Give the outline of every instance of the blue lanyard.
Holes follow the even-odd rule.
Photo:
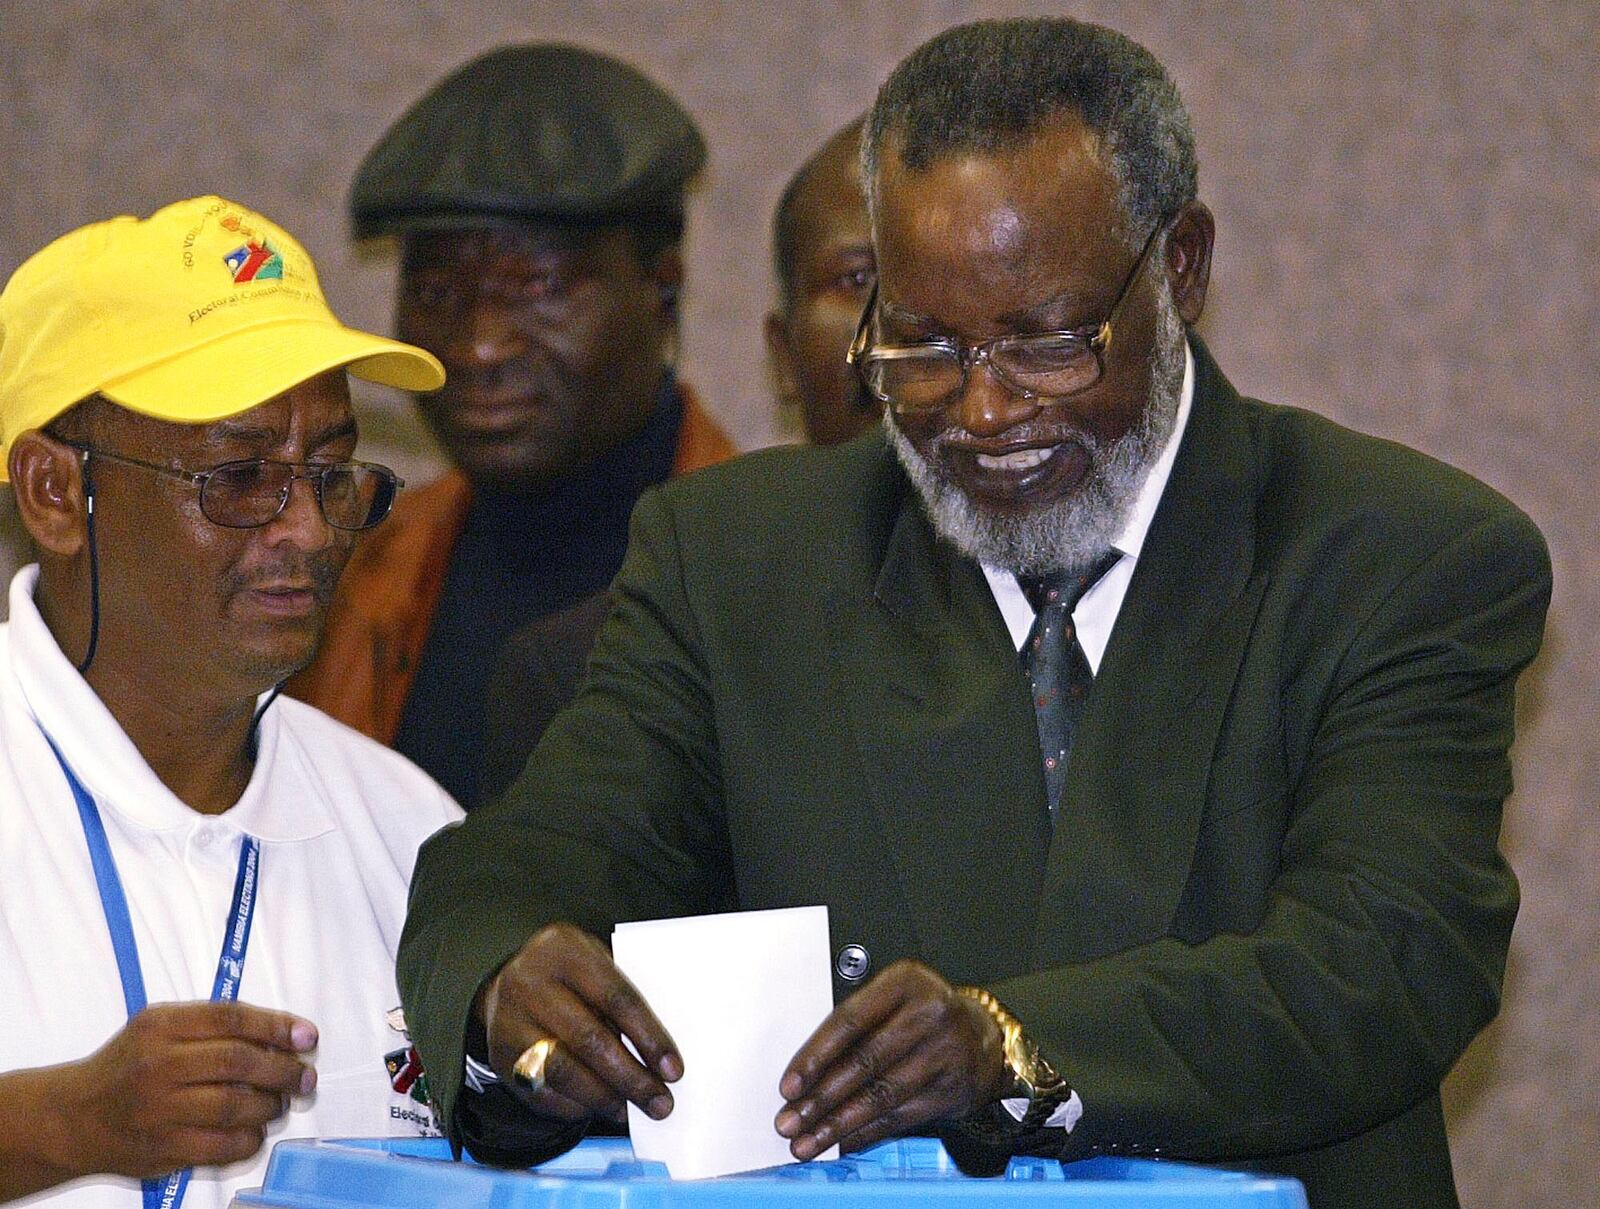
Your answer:
[[[141,966],[126,898],[97,806],[52,739],[40,728],[60,765],[77,804],[121,980],[128,1015],[130,1019],[148,1005]],[[245,960],[256,901],[260,858],[260,840],[244,835],[231,907],[210,1000],[229,1001],[235,999]],[[184,1198],[191,1169],[179,1170],[161,1179],[142,1180],[144,1209],[178,1209]]]

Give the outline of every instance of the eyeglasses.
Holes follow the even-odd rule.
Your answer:
[[[177,469],[83,445],[66,442],[86,455],[125,465],[141,467],[197,487],[201,512],[208,520],[222,527],[245,529],[264,526],[281,514],[287,505],[293,483],[300,479],[311,483],[324,519],[333,528],[355,532],[375,526],[388,515],[402,481],[385,466],[355,461],[328,463],[294,463],[264,459],[231,461],[201,472]]]
[[[941,411],[964,390],[971,367],[985,361],[1003,384],[1027,398],[1046,402],[1086,391],[1101,379],[1115,323],[1134,282],[1138,279],[1168,221],[1158,220],[1121,287],[1107,317],[1095,328],[1006,335],[969,345],[948,337],[937,337],[906,344],[869,344],[879,289],[875,283],[846,356],[868,391],[899,414],[926,415]]]

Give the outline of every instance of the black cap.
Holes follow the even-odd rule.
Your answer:
[[[691,118],[670,94],[632,67],[612,57],[575,46],[536,44],[502,47],[485,54],[447,77],[395,122],[364,159],[355,176],[348,205],[356,238],[427,228],[470,226],[498,218],[600,223],[643,215],[682,216],[685,185],[705,162],[705,144]]]

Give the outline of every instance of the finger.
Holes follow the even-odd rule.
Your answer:
[[[833,1145],[856,1150],[886,1138],[904,1136],[928,1122],[948,1116],[949,1105],[959,1095],[949,1074],[919,1057],[913,1057],[863,1086],[856,1094],[791,1141],[791,1153],[800,1160],[811,1159]]]
[[[543,1086],[535,1091],[513,1075],[510,1085],[520,1099],[541,1115],[572,1122],[594,1116],[609,1120],[626,1119],[625,1102],[620,1096],[562,1048],[558,1041],[546,1059]]]
[[[795,1054],[780,1081],[780,1094],[789,1102],[795,1101],[864,1037],[896,1011],[904,1000],[904,992],[898,978],[894,976],[899,965],[892,967],[835,1008]]]
[[[613,1113],[621,1101],[630,1100],[658,1120],[672,1111],[672,1093],[626,1049],[612,1022],[596,1015],[591,1005],[562,989],[551,993],[545,1004],[557,1043],[552,1059],[554,1070],[547,1064],[546,1079],[554,1077],[556,1090],[588,1104],[599,1113]],[[579,1095],[579,1087],[586,1087],[589,1094]]]
[[[623,1045],[613,1024],[595,1014],[590,1005],[562,986],[553,986],[541,1004],[537,1036],[551,1036],[558,1042],[546,1065],[546,1084],[561,1094],[605,1115],[613,1114],[617,1103],[627,1099],[658,1119],[671,1111],[672,1098],[663,1082],[651,1074]]]
[[[564,979],[568,987],[599,1016],[613,1025],[632,1042],[645,1066],[666,1081],[674,1081],[682,1075],[682,1060],[670,1035],[643,997],[598,943],[586,937],[593,944],[595,960],[585,962],[566,973]]]
[[[614,1106],[609,1113],[603,1113],[587,1104],[577,1101],[547,1087],[535,1092],[514,1080],[509,1085],[514,1095],[540,1117],[555,1119],[566,1122],[579,1122],[597,1115],[607,1115],[607,1119],[614,1119],[614,1115],[621,1105],[620,1101],[612,1101]]]
[[[186,1086],[218,1084],[239,1085],[275,1095],[307,1096],[315,1089],[317,1076],[313,1067],[282,1050],[232,1038],[216,1038],[187,1042],[173,1047],[166,1060],[166,1074],[172,1084]]]
[[[928,1040],[933,1031],[931,1013],[904,1006],[874,1031],[862,1037],[830,1067],[815,1076],[806,1094],[786,1105],[775,1118],[776,1131],[782,1136],[792,1138],[799,1136],[861,1091],[878,1084],[909,1055]]]
[[[230,1133],[246,1130],[259,1130],[283,1115],[286,1109],[283,1095],[236,1084],[204,1084],[188,1088],[174,1098],[166,1111],[171,1124],[207,1131]]]
[[[234,1001],[208,1001],[152,1005],[133,1019],[162,1029],[175,1038],[196,1040],[226,1036],[294,1053],[308,1052],[316,1047],[319,1038],[316,1026],[308,1020],[293,1014]]]

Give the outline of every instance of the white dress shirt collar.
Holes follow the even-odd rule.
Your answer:
[[[1075,629],[1092,671],[1097,671],[1146,537],[1166,487],[1191,412],[1195,380],[1195,361],[1186,341],[1184,376],[1176,418],[1168,441],[1146,478],[1122,533],[1112,544],[1124,556],[1082,597],[1073,613]],[[1016,648],[1020,651],[1033,624],[1034,611],[1011,572],[984,565],[983,570]]]

